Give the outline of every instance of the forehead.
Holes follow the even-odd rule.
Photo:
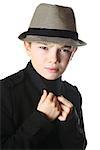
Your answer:
[[[52,47],[52,46],[63,47],[72,47],[70,46],[69,46],[64,43],[54,43],[56,42],[52,43],[54,42],[41,41],[34,41],[36,42],[32,42],[32,44],[39,45],[41,44],[46,45]]]

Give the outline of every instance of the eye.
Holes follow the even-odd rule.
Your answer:
[[[63,49],[59,49],[60,53],[69,54],[71,54],[70,48],[61,48]]]
[[[70,49],[64,48],[66,49],[62,49],[62,51],[67,53],[71,53]]]
[[[39,48],[44,50],[48,50],[48,47],[44,46],[40,46]]]

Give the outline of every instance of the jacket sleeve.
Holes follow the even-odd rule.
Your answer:
[[[66,121],[59,122],[59,128],[63,129],[61,130],[59,130],[60,138],[60,140],[63,148],[64,146],[64,148],[67,147],[72,148],[72,150],[76,148],[78,150],[84,150],[86,148],[87,142],[85,134],[84,125],[82,111],[81,104],[82,106],[82,99],[80,94],[77,90],[78,94],[78,96],[76,96],[77,98],[76,100],[78,101],[79,100],[80,105],[77,109],[77,106],[75,106],[74,105],[73,110],[68,117]]]
[[[1,110],[0,108],[1,114],[1,118],[0,116],[1,124],[1,130],[0,134],[1,138],[1,148],[4,149],[12,149],[21,148],[19,149],[27,148],[31,147],[31,142],[32,144],[32,148],[38,147],[36,146],[39,145],[39,142],[45,139],[48,134],[52,131],[53,127],[53,123],[48,120],[42,113],[36,110],[34,111],[33,112],[25,122],[19,126],[20,127],[16,129],[13,118],[13,108],[11,102],[11,95],[10,90],[8,90],[3,84],[2,86],[0,81],[0,90],[1,94],[0,98]],[[48,129],[49,127],[49,131]],[[43,135],[45,136],[42,136]]]

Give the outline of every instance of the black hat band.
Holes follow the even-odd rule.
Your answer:
[[[73,39],[74,40],[78,40],[78,33],[73,31],[65,30],[56,29],[52,29],[38,28],[29,28],[27,32],[26,31],[26,35],[32,35],[43,36],[54,37],[69,38]]]

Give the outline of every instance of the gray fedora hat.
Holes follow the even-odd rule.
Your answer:
[[[29,26],[28,31],[24,32],[21,34],[20,34],[18,38],[24,41],[30,41],[28,42],[39,41],[43,41],[59,43],[64,43],[71,46],[82,46],[87,44],[83,41],[78,39],[78,34],[76,28],[76,23],[74,13],[72,9],[73,8],[56,5],[54,5],[43,3],[41,3],[36,9]]]

